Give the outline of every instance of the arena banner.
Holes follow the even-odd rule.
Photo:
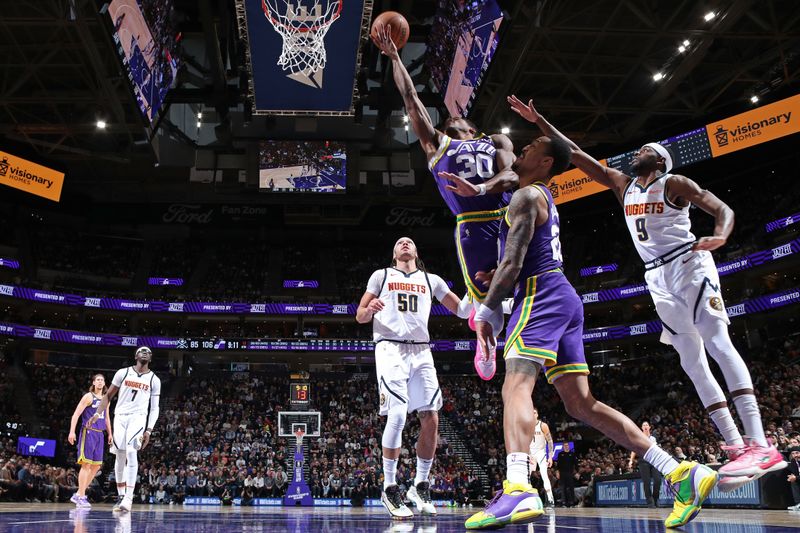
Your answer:
[[[272,339],[211,337],[199,338],[182,338],[82,332],[0,322],[0,335],[4,336],[36,339],[44,341],[87,345],[136,347],[144,345],[160,349],[217,351],[292,351],[371,352],[375,349],[373,341],[344,339]],[[800,289],[796,288],[740,302],[726,308],[730,317],[760,312],[800,303]],[[584,330],[582,342],[587,343],[661,333],[662,322],[655,320],[649,322]],[[457,340],[435,340],[430,342],[431,351],[461,351],[474,352],[477,342],[472,339]],[[498,340],[498,349],[504,346],[504,340]]]
[[[771,232],[787,227],[796,223],[800,220],[800,212],[794,214],[787,217],[781,218],[771,222],[767,223],[765,227],[766,232]]]
[[[319,507],[352,507],[351,500],[347,498],[314,498],[314,506]],[[222,504],[218,497],[199,497],[189,496],[184,499],[183,505],[194,506],[194,505],[213,506],[221,506]],[[251,506],[258,507],[283,507],[283,498],[254,498]],[[362,507],[383,507],[379,499],[365,499]],[[450,505],[450,500],[432,500],[434,507],[446,507]],[[242,506],[241,498],[234,498],[232,501],[233,506]],[[155,499],[151,495],[150,503],[155,503]],[[310,516],[307,512],[303,514]]]
[[[618,270],[618,263],[611,263],[613,264],[602,265],[596,266],[584,267],[580,269],[580,277],[587,277],[591,276],[610,272],[614,272]]]
[[[598,193],[608,189],[590,178],[579,169],[575,168],[554,177],[549,184],[549,188],[554,200],[557,205]],[[606,159],[600,161],[601,165],[606,165]]]
[[[3,267],[11,269],[19,269],[20,265],[19,261],[11,259],[5,258],[0,258],[0,267]]]
[[[800,94],[706,125],[706,129],[709,138],[713,157],[719,156],[780,138],[800,131]]]
[[[237,0],[237,9],[244,10],[243,25],[240,21],[240,32],[247,39],[251,89],[256,114],[324,114],[349,115],[353,113],[353,95],[360,59],[360,41],[365,39],[373,3],[360,0],[321,0],[312,4],[279,0]]]
[[[148,285],[160,285],[183,286],[184,282],[183,278],[171,278],[153,277],[148,278]]]
[[[633,505],[646,506],[643,482],[638,478],[629,478],[625,479],[595,481],[595,506],[629,506]],[[726,493],[721,492],[718,488],[714,488],[705,503],[720,506],[759,506],[761,502],[761,490],[759,482],[753,482]],[[658,502],[663,506],[670,506],[673,498],[664,480]]]
[[[18,436],[17,453],[20,455],[42,457],[54,457],[56,450],[56,441],[50,439],[26,437],[27,436]]]
[[[283,288],[319,288],[319,280],[283,280]]]
[[[65,174],[63,173],[2,151],[0,151],[0,183],[59,203]]]

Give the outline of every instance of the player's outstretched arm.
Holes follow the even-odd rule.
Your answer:
[[[713,236],[700,238],[694,246],[693,250],[714,250],[724,245],[733,230],[735,217],[733,210],[713,193],[700,187],[696,182],[682,175],[672,175],[665,184],[667,197],[674,205],[683,205],[687,202],[694,204],[715,218],[715,226]]]
[[[458,317],[464,319],[468,319],[474,306],[470,301],[460,299],[454,292],[450,291],[440,302],[452,313]]]
[[[576,144],[553,126],[536,110],[531,99],[526,104],[513,95],[506,98],[513,111],[528,121],[536,124],[545,135],[559,138],[568,143],[572,150],[572,163],[584,172],[592,179],[614,191],[620,197],[628,183],[629,179],[626,175],[616,170],[604,166],[591,156],[585,152]]]
[[[377,36],[373,38],[374,44],[391,60],[394,80],[402,96],[407,113],[414,132],[420,140],[424,151],[430,156],[435,152],[438,142],[439,132],[434,128],[432,120],[427,110],[419,98],[413,82],[399,55],[397,48],[391,38],[391,25],[379,29]]]

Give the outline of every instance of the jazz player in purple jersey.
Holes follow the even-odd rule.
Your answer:
[[[519,176],[519,189],[514,193],[502,223],[501,234],[502,256],[484,303],[475,316],[478,343],[484,346],[495,333],[485,317],[500,306],[503,299],[510,291],[514,290],[514,303],[507,328],[505,349],[506,373],[502,391],[504,405],[503,424],[507,461],[507,476],[503,488],[485,508],[468,519],[465,524],[468,529],[485,529],[530,522],[543,513],[542,502],[529,480],[529,446],[533,438],[535,421],[532,394],[540,369],[544,367],[547,379],[555,388],[571,416],[599,430],[610,439],[645,458],[666,476],[676,492],[675,507],[666,523],[668,527],[681,526],[696,516],[702,503],[717,483],[717,474],[708,467],[692,462],[679,463],[656,444],[651,442],[627,416],[594,399],[589,387],[582,337],[584,319],[581,299],[563,273],[558,212],[547,185],[553,176],[567,169],[570,159],[570,146],[561,138],[542,136],[527,145],[511,167]]]
[[[497,267],[500,220],[504,209],[508,204],[510,193],[488,194],[484,182],[492,177],[507,182],[504,192],[516,185],[518,176],[509,170],[514,157],[512,144],[507,136],[500,134],[490,135],[478,134],[476,125],[463,117],[451,117],[446,120],[442,131],[434,127],[431,117],[418,97],[413,81],[401,60],[396,47],[390,37],[390,27],[380,29],[374,42],[391,60],[394,80],[401,94],[414,131],[425,153],[440,194],[456,219],[456,243],[459,263],[467,289],[467,298],[472,301],[476,312],[486,296],[487,287],[478,272],[489,272]],[[482,354],[476,349],[475,368],[481,378],[487,380],[492,378],[496,370],[495,355],[496,340],[492,338],[488,345],[489,351]],[[456,193],[457,186],[450,179],[465,181],[475,185],[478,192],[474,197],[462,197]],[[497,332],[502,328],[503,320],[502,308],[498,308],[489,318]],[[444,177],[439,173],[447,173],[448,177]]]
[[[107,389],[104,376],[96,373],[92,378],[92,383],[87,393],[83,395],[72,415],[68,437],[68,442],[73,446],[76,442],[76,426],[80,418],[80,433],[77,437],[77,447],[78,457],[77,462],[81,467],[78,476],[78,491],[69,499],[80,508],[91,508],[86,495],[86,490],[102,465],[104,454],[104,447],[103,430],[108,432],[107,441],[110,446],[113,441],[112,427],[108,408],[104,411],[104,415],[96,419],[90,424],[90,420],[95,413]]]

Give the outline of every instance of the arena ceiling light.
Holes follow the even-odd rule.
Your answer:
[[[682,45],[681,44],[678,48],[679,53],[684,53],[686,50],[686,46]]]
[[[501,134],[505,134],[506,135],[510,133],[510,128],[505,126],[501,128]]]
[[[103,119],[98,119],[96,123],[97,130],[98,129],[102,129],[101,130],[105,129],[107,125],[106,121],[102,120]]]
[[[203,118],[203,114],[202,111],[201,111],[197,113],[197,117],[198,121],[202,119]]]
[[[682,44],[684,47],[688,47],[691,43],[689,39],[685,39],[682,43]]]
[[[707,22],[709,22],[712,20],[716,17],[716,13],[712,11],[708,11],[704,16],[704,20]]]
[[[664,78],[664,74],[662,72],[658,72],[653,75],[653,80],[657,82],[658,81],[662,80]]]
[[[750,99],[751,103],[755,104],[759,102],[759,97],[756,95],[752,95]]]

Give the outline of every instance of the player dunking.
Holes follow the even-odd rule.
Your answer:
[[[570,144],[575,165],[593,179],[613,190],[623,206],[626,221],[636,249],[645,264],[645,280],[663,326],[662,342],[673,345],[679,354],[681,365],[692,381],[704,406],[725,440],[732,461],[720,468],[720,474],[745,479],[722,479],[721,490],[730,490],[766,473],[785,468],[787,464],[776,448],[767,443],[750,373],[741,356],[731,342],[727,328],[729,321],[722,296],[718,272],[710,252],[724,245],[733,228],[734,212],[712,193],[685,176],[670,173],[673,165],[672,153],[658,143],[647,143],[634,154],[631,166],[634,178],[602,165],[559,132],[536,111],[531,102],[527,105],[512,96],[509,100],[517,114],[539,126],[545,134],[557,137]],[[720,367],[746,433],[752,439],[745,444],[728,408],[724,393],[709,368],[706,349]],[[715,227],[713,236],[697,239],[691,230],[689,207],[693,204],[715,217]]]
[[[509,188],[517,184],[517,175],[508,171],[513,159],[513,145],[507,136],[499,134],[489,136],[477,133],[477,127],[465,118],[451,117],[444,122],[444,132],[435,128],[428,112],[418,97],[413,81],[402,62],[386,27],[379,31],[375,43],[391,60],[394,80],[401,94],[414,131],[419,139],[442,197],[456,218],[456,243],[459,262],[469,298],[474,304],[476,312],[486,295],[486,285],[480,272],[489,272],[496,268],[499,228],[502,209],[508,205],[509,193],[488,191],[483,182],[497,174],[499,180],[511,181]],[[493,338],[487,353],[476,352],[474,362],[477,373],[484,380],[491,380],[496,370],[496,343]],[[475,185],[479,192],[475,197],[467,198],[454,194],[456,187],[449,180],[462,180]],[[502,328],[503,320],[502,310],[498,309],[490,318],[496,332]],[[447,178],[439,175],[443,172],[449,173]]]
[[[120,391],[114,413],[114,444],[117,448],[116,453],[115,475],[119,499],[112,510],[127,512],[131,511],[138,469],[138,451],[146,447],[159,414],[159,399],[161,388],[161,381],[149,367],[152,357],[152,351],[147,347],[139,347],[135,353],[136,365],[117,370],[107,392],[102,398],[96,412],[90,419],[88,425],[92,425],[107,409],[111,399]]]
[[[80,508],[90,508],[91,506],[86,496],[86,490],[102,465],[104,453],[103,430],[108,432],[108,445],[112,444],[113,436],[108,408],[101,412],[101,416],[95,420],[93,424],[88,423],[97,409],[107,389],[104,376],[100,374],[95,374],[88,392],[81,398],[71,418],[68,442],[73,446],[76,442],[76,425],[80,418],[80,434],[77,438],[78,457],[77,462],[81,467],[78,476],[78,491],[69,499]]]
[[[459,310],[460,300],[439,276],[426,272],[419,258],[416,246],[410,238],[402,237],[394,246],[391,267],[377,270],[371,276],[357,311],[356,320],[362,324],[373,321],[376,369],[380,401],[380,416],[388,416],[382,436],[384,483],[381,501],[393,518],[402,519],[414,516],[405,504],[401,490],[396,481],[397,462],[400,455],[402,433],[408,413],[418,412],[421,427],[416,447],[417,458],[414,485],[407,491],[407,496],[423,514],[435,515],[436,511],[431,502],[428,477],[435,455],[438,427],[438,411],[442,405],[442,397],[429,344],[428,322],[432,301],[434,297],[452,312],[464,318],[469,314],[467,309]]]
[[[547,499],[546,506],[551,509],[555,503],[547,469],[552,467],[553,461],[554,445],[551,433],[548,425],[540,420],[538,410],[534,407],[533,412],[535,423],[534,428],[533,439],[530,444],[530,465],[532,474],[538,466],[541,475],[544,488],[547,495]]]
[[[553,384],[571,416],[599,430],[610,439],[643,457],[665,474],[675,491],[675,507],[665,523],[669,527],[681,526],[696,516],[702,503],[716,484],[718,474],[706,466],[691,462],[679,463],[656,444],[652,444],[628,417],[595,399],[590,391],[583,345],[583,306],[580,298],[562,272],[559,215],[547,185],[553,176],[566,170],[570,159],[570,146],[561,139],[542,136],[526,146],[511,168],[519,174],[520,188],[513,195],[501,228],[501,262],[493,278],[487,297],[475,317],[478,342],[483,345],[495,334],[484,316],[499,307],[506,293],[514,289],[514,304],[507,328],[505,350],[506,372],[502,393],[504,407],[503,426],[507,459],[507,478],[502,489],[484,510],[470,517],[465,524],[468,529],[483,529],[530,522],[543,513],[542,504],[537,491],[529,483],[528,454],[534,431],[532,394],[540,368],[545,367],[547,380]]]

